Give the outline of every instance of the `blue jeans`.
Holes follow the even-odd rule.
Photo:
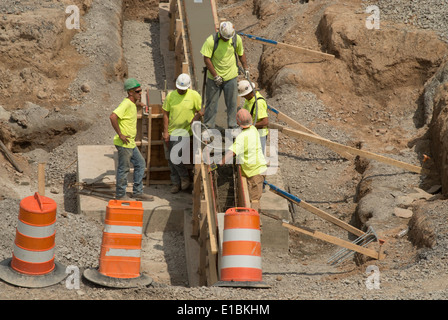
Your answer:
[[[122,197],[126,195],[126,189],[128,181],[128,177],[130,170],[132,164],[134,168],[133,179],[133,194],[138,195],[143,193],[143,179],[145,171],[146,163],[138,148],[136,147],[132,149],[118,146],[115,146],[118,151],[118,163],[116,175],[116,197]]]
[[[185,165],[190,163],[190,137],[170,136],[169,146],[167,151],[169,152],[168,156],[168,160],[170,171],[170,178],[173,185],[181,185],[181,178],[189,178],[189,174],[188,170]],[[188,150],[188,154],[183,154],[183,150]],[[173,152],[173,149],[177,144],[176,148]],[[177,153],[176,155],[176,150],[177,148]]]
[[[204,124],[209,128],[215,128],[215,121],[218,109],[218,102],[221,94],[224,90],[224,97],[226,106],[227,116],[227,120],[228,128],[237,128],[238,126],[236,121],[238,88],[237,87],[237,78],[236,78],[226,81],[218,88],[212,79],[207,79],[206,84],[206,102],[204,118]]]

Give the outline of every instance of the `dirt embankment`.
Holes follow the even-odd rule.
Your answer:
[[[403,209],[419,212],[409,225],[413,230],[411,240],[417,243],[434,246],[434,231],[429,227],[428,220],[422,218],[427,201],[433,201],[430,195],[415,189],[419,187],[437,194],[441,176],[445,190],[447,180],[443,171],[446,153],[443,141],[445,136],[446,80],[446,57],[448,50],[447,43],[431,30],[423,30],[401,22],[383,19],[379,30],[368,29],[365,24],[368,15],[359,1],[329,2],[311,2],[307,5],[293,5],[284,1],[254,1],[253,13],[258,17],[257,28],[248,22],[244,22],[246,32],[270,39],[314,50],[320,50],[335,55],[336,59],[326,60],[316,55],[300,55],[267,46],[263,47],[258,64],[257,72],[259,86],[265,89],[275,106],[301,123],[326,134],[336,141],[431,169],[430,175],[420,177],[410,173],[400,173],[389,166],[359,159],[354,168],[345,171],[348,175],[344,186],[358,180],[357,193],[354,198],[356,209],[353,219],[359,227],[373,226],[387,237],[406,227],[406,220],[398,219],[395,213]],[[317,108],[326,111],[315,118],[301,106],[301,97],[313,95],[322,102],[321,107],[308,105],[308,109]],[[297,187],[313,197],[320,193],[318,176],[304,184],[293,180],[291,187],[306,185],[305,189]],[[288,147],[285,152],[295,154],[297,158],[305,149],[304,144],[287,142],[280,136],[280,144]],[[416,13],[425,12],[426,8],[412,8]],[[394,11],[383,10],[384,16],[392,16]],[[300,180],[306,179],[302,168]],[[431,160],[425,161],[424,155],[428,155]],[[288,94],[297,99],[287,99]],[[290,163],[296,168],[301,166]],[[356,170],[362,175],[357,177]]]
[[[266,34],[267,38],[326,52],[335,55],[336,59],[326,60],[316,55],[294,55],[287,51],[266,47],[260,59],[260,82],[273,97],[284,94],[282,88],[291,87],[314,94],[328,106],[332,117],[326,123],[353,136],[349,144],[393,156],[398,155],[402,161],[429,167],[430,163],[423,162],[424,154],[435,157],[430,176],[419,185],[425,189],[438,183],[437,176],[443,169],[446,158],[446,147],[443,142],[446,120],[443,110],[446,106],[446,67],[444,63],[448,47],[433,31],[424,31],[388,21],[382,21],[380,30],[372,30],[365,27],[366,15],[359,3],[355,1],[350,3],[327,5],[310,4],[308,11],[295,16],[295,23],[289,23],[287,28]],[[255,12],[266,19],[276,14],[281,7],[276,1],[256,2]],[[414,148],[417,157],[409,157],[405,151],[409,147]],[[361,197],[368,193],[372,186],[361,186]],[[310,34],[306,26],[315,25],[315,34]],[[442,173],[443,184],[446,188],[446,176]],[[431,144],[428,139],[427,131],[432,133]],[[313,14],[320,11],[322,16]],[[316,122],[310,126],[319,126]]]
[[[0,138],[15,155],[16,161],[24,171],[24,175],[18,174],[5,160],[5,165],[0,167],[0,173],[3,178],[0,184],[0,197],[20,196],[19,190],[33,184],[35,180],[37,162],[47,162],[47,180],[50,185],[57,182],[52,179],[64,179],[64,172],[60,168],[59,163],[66,168],[70,167],[76,153],[76,143],[66,142],[78,132],[80,137],[90,134],[89,128],[107,118],[100,114],[105,110],[109,111],[109,99],[116,93],[121,94],[120,90],[114,90],[115,83],[121,83],[127,71],[121,46],[122,4],[118,1],[103,4],[103,10],[91,12],[92,0],[81,0],[77,1],[49,2],[37,4],[33,1],[16,2],[8,1],[0,3],[0,11],[5,13],[0,20],[0,40],[8,44],[0,47],[2,55],[0,85]],[[79,29],[67,27],[66,23],[75,12],[66,11],[69,5],[76,5],[79,9]],[[95,134],[88,139],[93,142],[102,139],[107,140],[110,134]],[[65,143],[70,143],[71,147],[62,151],[57,149]]]

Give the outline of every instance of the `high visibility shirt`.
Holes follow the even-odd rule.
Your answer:
[[[168,132],[170,136],[191,136],[192,132],[190,124],[196,112],[201,110],[202,99],[199,93],[194,90],[188,89],[184,95],[180,95],[177,90],[172,91],[169,93],[164,101],[162,108],[169,113]]]
[[[218,46],[215,52],[213,54],[214,42],[214,35],[210,35],[206,40],[203,45],[200,52],[204,56],[210,58],[213,65],[218,75],[222,77],[224,81],[227,81],[236,78],[238,75],[238,70],[234,47],[233,46],[233,39],[227,40],[229,41],[224,41],[220,38],[218,42]],[[242,56],[244,52],[242,40],[240,36],[236,34],[237,43],[236,48],[236,52],[238,56]],[[207,72],[208,78],[213,79],[213,77],[209,71]]]
[[[266,162],[265,158],[263,154],[259,135],[258,131],[252,124],[249,128],[243,129],[241,133],[236,137],[234,142],[229,149],[234,152],[237,157],[237,164],[241,165],[243,175],[247,177],[251,177],[259,174],[263,174],[267,169]]]
[[[136,148],[135,138],[137,133],[137,109],[136,104],[129,99],[130,98],[125,98],[120,104],[113,112],[118,116],[118,123],[120,130],[123,135],[128,136],[129,143],[125,144],[123,142],[119,137],[118,134],[115,135],[113,141],[115,145],[127,148]]]
[[[242,107],[250,112],[251,112],[253,107],[252,119],[254,124],[264,118],[268,118],[267,109],[267,105],[266,101],[263,97],[259,92],[256,92],[255,96],[251,99],[250,100],[246,100],[244,106]],[[264,136],[268,135],[268,129],[269,128],[266,127],[259,129],[260,136]],[[255,101],[256,98],[258,98],[257,102],[258,108],[258,114],[257,114],[256,110]],[[257,115],[257,119],[255,119],[256,113]]]

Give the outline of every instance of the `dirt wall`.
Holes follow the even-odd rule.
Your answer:
[[[442,192],[444,195],[448,195],[448,160],[447,156],[448,150],[448,62],[442,66],[434,77],[428,81],[426,88],[429,104],[432,108],[431,121],[429,125],[429,130],[431,141],[431,156],[435,167],[433,171],[437,171],[442,187]]]
[[[305,90],[315,93],[330,105],[364,104],[368,99],[371,105],[377,105],[382,109],[386,108],[391,112],[400,112],[411,104],[420,103],[423,85],[437,70],[447,49],[446,43],[442,42],[433,33],[406,29],[384,22],[379,30],[370,30],[365,27],[365,15],[343,5],[334,5],[325,9],[316,31],[316,41],[321,45],[318,49],[335,55],[336,59],[327,62],[318,56],[311,55],[286,59],[287,52],[264,50],[261,65],[263,83],[268,87],[274,96],[276,88],[288,84],[295,86],[300,90]],[[286,32],[282,41],[292,44],[294,39],[298,37],[291,29]],[[304,21],[297,21],[296,29],[300,29],[300,24]]]

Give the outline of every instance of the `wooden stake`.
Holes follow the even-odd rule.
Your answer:
[[[330,235],[328,235],[318,231],[306,228],[293,226],[287,223],[283,222],[282,226],[290,229],[313,237],[322,240],[360,253],[378,260],[384,259],[384,255],[381,251],[377,252],[371,249],[363,247]]]
[[[310,142],[322,145],[334,150],[338,150],[342,152],[346,152],[366,158],[375,160],[420,174],[428,174],[429,170],[418,166],[412,165],[407,163],[383,156],[370,152],[362,150],[347,146],[316,136],[296,130],[289,129],[277,124],[270,124],[269,127],[277,129],[283,133],[290,136],[294,137],[301,138]]]
[[[345,230],[346,230],[355,235],[360,236],[366,235],[364,234],[366,233],[362,231],[345,222],[318,208],[313,206],[302,200],[300,202],[290,198],[286,198],[306,210],[318,216],[323,219],[340,227]],[[284,197],[281,193],[276,192],[271,188],[270,191],[278,195]]]
[[[315,136],[320,137],[318,134],[294,120],[285,114],[275,109],[270,106],[268,106],[268,111],[272,114],[276,116],[276,120],[279,121],[285,122],[285,123],[293,128]],[[350,160],[354,157],[349,153],[345,152],[331,146],[327,146],[331,149],[347,160]]]
[[[38,166],[38,192],[41,196],[45,196],[45,169],[46,163],[39,163]]]
[[[4,153],[6,157],[16,169],[18,172],[22,173],[23,171],[14,159],[13,155],[12,154],[7,148],[1,140],[0,141],[0,147]]]

